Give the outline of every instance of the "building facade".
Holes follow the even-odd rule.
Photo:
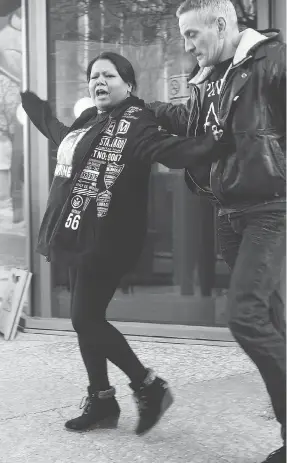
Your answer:
[[[28,88],[49,101],[57,117],[67,125],[71,124],[85,103],[88,95],[85,77],[85,70],[90,59],[103,50],[113,50],[124,54],[134,65],[138,82],[138,95],[148,101],[160,100],[178,103],[186,100],[188,93],[186,78],[194,65],[185,54],[175,14],[179,1],[145,0],[129,1],[117,0],[8,0],[0,8],[0,240],[0,266],[6,270],[14,266],[27,267],[33,272],[33,276],[27,309],[26,327],[30,328],[70,329],[68,276],[65,267],[47,264],[43,258],[34,252],[39,227],[45,208],[56,159],[56,149],[27,120],[20,107],[19,90]],[[183,173],[155,165],[152,170],[149,194],[149,223],[147,240],[137,268],[122,280],[108,311],[109,319],[120,323],[126,332],[137,334],[188,333],[190,328],[198,325],[225,327],[224,302],[229,280],[229,272],[220,255],[215,232],[215,215],[212,206],[205,199],[192,196],[184,184]],[[273,27],[281,28],[286,39],[285,0],[234,0],[242,27],[251,27],[261,30]]]

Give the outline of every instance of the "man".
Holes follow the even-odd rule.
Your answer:
[[[232,271],[227,307],[229,327],[236,340],[258,367],[270,396],[276,417],[282,428],[283,446],[269,455],[264,463],[284,463],[286,458],[286,418],[285,331],[284,306],[279,290],[280,276],[285,254],[285,97],[286,72],[284,44],[280,41],[278,31],[265,31],[261,34],[251,28],[239,33],[236,12],[231,0],[186,0],[178,9],[177,14],[181,34],[185,41],[185,49],[197,58],[198,65],[190,82],[191,96],[186,106],[156,102],[149,105],[156,115],[161,126],[172,133],[192,135],[212,130],[215,135],[224,127],[224,136],[232,137],[234,144],[233,154],[196,173],[186,170],[186,180],[188,187],[194,192],[208,197],[218,205],[218,232],[222,255]]]

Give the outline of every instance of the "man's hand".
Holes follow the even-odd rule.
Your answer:
[[[223,130],[221,129],[217,130],[219,129],[217,129],[213,131],[213,135],[215,140],[218,141],[222,138],[223,134]]]
[[[211,126],[211,123],[207,123],[206,126],[212,128],[208,130],[209,138],[207,135],[207,143],[211,143],[213,140],[215,151],[215,155],[218,159],[231,154],[236,151],[236,147],[235,142],[233,136],[229,133],[230,131],[225,130],[222,128],[215,125]]]

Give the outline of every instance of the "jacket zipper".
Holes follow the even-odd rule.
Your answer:
[[[199,115],[199,103],[198,105],[199,97],[199,90],[197,86],[195,85],[192,87],[195,94],[196,109],[195,107],[192,112],[190,112],[188,123],[187,134],[188,137],[189,131],[189,130],[194,120],[196,114],[197,114],[197,118],[195,132],[197,132]]]
[[[204,189],[198,185],[191,175],[189,171],[190,170],[186,170],[187,173],[191,180],[196,186],[197,188],[206,194],[210,194],[210,192],[209,191]]]
[[[217,112],[218,122],[220,119],[219,115],[220,111],[220,104],[222,100],[224,92],[227,86],[227,81],[228,81],[227,77],[229,73],[250,59],[252,59],[250,55],[243,60],[235,66],[231,66],[227,71],[224,82],[223,86],[220,91],[218,103]],[[212,189],[211,182],[212,175],[215,171],[215,167],[217,163],[212,163],[212,165],[210,171],[209,180],[210,178],[210,186],[212,193],[218,202],[220,203],[220,201],[216,195],[214,193]]]
[[[48,246],[48,254],[46,257],[46,261],[50,263],[50,247],[53,239],[58,230],[61,223],[61,221],[66,211],[66,209],[69,199],[74,187],[76,184],[81,174],[82,168],[86,162],[90,149],[94,142],[94,140],[92,140],[80,164],[78,173],[75,175],[74,179],[71,184],[71,188],[67,198],[64,204],[57,222],[55,226],[49,241]],[[107,127],[110,122],[112,113],[111,113],[108,118],[107,122],[103,127],[99,133],[98,136],[102,134]]]
[[[200,99],[199,101],[199,89],[197,92],[197,96],[196,100],[197,108],[196,107],[197,113],[196,122],[195,133],[195,137],[197,134],[199,119],[200,115],[199,117],[200,109],[201,109],[199,103]]]
[[[194,132],[194,136],[198,135],[197,134],[199,121],[200,114],[199,116],[200,109],[199,102],[199,95],[200,91],[196,85],[193,86],[193,87],[196,98],[195,99],[196,106],[193,112],[193,117],[191,121],[191,113],[189,118],[188,127],[188,133],[190,127],[194,120],[196,114],[196,124]],[[206,194],[210,194],[210,192],[209,191],[204,189],[198,185],[191,175],[188,169],[186,171],[189,177],[199,190]]]

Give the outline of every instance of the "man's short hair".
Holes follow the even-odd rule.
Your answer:
[[[208,23],[219,17],[223,17],[226,21],[226,23],[237,23],[237,16],[235,8],[231,0],[185,0],[178,8],[176,14],[178,18],[183,14],[190,11],[195,11]]]

